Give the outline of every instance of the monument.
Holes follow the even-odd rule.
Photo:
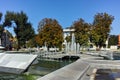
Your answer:
[[[75,37],[74,33],[75,29],[65,29],[63,30],[64,34],[64,42],[66,54],[67,52],[68,54],[71,53],[69,54],[79,53],[80,48],[79,50],[80,46],[78,42],[77,44],[75,41]],[[71,42],[67,42],[65,39],[68,35],[69,37],[71,33]]]

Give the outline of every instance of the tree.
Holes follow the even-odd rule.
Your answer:
[[[66,43],[71,42],[71,34],[70,36],[66,36],[65,40],[67,41],[68,42]]]
[[[109,46],[114,45],[118,45],[118,35],[110,35],[109,38],[108,44]]]
[[[51,19],[49,21],[48,18],[45,18],[41,20],[38,25],[38,32],[40,32],[46,24],[49,24]]]
[[[28,22],[28,18],[26,14],[25,13],[21,11],[20,13],[11,12],[7,12],[5,16],[5,20],[4,24],[5,28],[6,26],[9,27],[13,27],[14,29],[14,31],[16,35],[18,42],[18,47],[24,46],[26,42],[27,41],[33,37],[34,37],[34,28],[33,30],[32,26],[30,22]],[[14,22],[15,25],[13,25]]]
[[[0,24],[0,39],[3,31],[3,26],[4,25]],[[2,18],[2,13],[0,11],[0,23]]]
[[[90,27],[88,23],[86,23],[82,18],[80,19],[79,19],[73,23],[72,27],[74,27],[75,31],[75,42],[80,44],[82,46],[83,45],[87,45],[89,40],[89,34],[88,36],[89,32],[89,27]]]
[[[1,22],[2,15],[1,11],[0,14],[0,20]]]
[[[3,29],[2,24],[0,24],[0,39],[3,31]]]
[[[9,31],[4,29],[3,24],[4,23],[0,23],[0,40],[1,38],[0,42],[1,40],[1,44],[0,45],[1,45],[7,49],[5,50],[7,50],[11,49],[12,43],[11,45],[11,40],[13,36],[12,35]],[[0,22],[1,22],[2,17],[2,13],[0,13]]]
[[[28,41],[26,43],[26,47],[32,47],[30,48],[37,47],[37,43],[36,42],[35,37],[32,38]]]
[[[101,48],[105,43],[109,35],[111,28],[112,21],[114,20],[114,17],[106,13],[99,13],[95,15],[92,27],[91,28],[91,33],[90,31],[92,41],[97,47]]]
[[[63,31],[61,25],[59,25],[58,21],[54,19],[48,18],[44,18],[46,19],[41,20],[39,25],[38,28],[39,33],[37,37],[35,38],[39,40],[38,43],[42,46],[46,43],[47,46],[50,47],[59,47],[59,49],[62,45],[63,39]]]

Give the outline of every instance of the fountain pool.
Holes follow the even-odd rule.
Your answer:
[[[36,78],[41,77],[49,73],[62,67],[68,64],[72,63],[72,61],[57,61],[59,60],[55,61],[51,60],[47,60],[39,58],[38,57],[28,69],[25,73],[17,75],[18,74],[12,74],[4,73],[0,73],[0,80],[36,80]]]

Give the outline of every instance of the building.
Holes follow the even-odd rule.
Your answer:
[[[64,39],[63,45],[66,45],[64,46],[68,48],[67,51],[68,51],[74,48],[77,49],[77,47],[76,47],[78,43],[75,42],[75,37],[74,33],[75,29],[63,29],[63,33]],[[94,43],[90,42],[90,39],[88,45],[89,43],[89,49],[92,50],[96,50],[96,45],[95,47]],[[66,39],[67,36],[71,36],[71,42],[67,42]],[[106,44],[106,48],[109,48],[108,47],[108,42],[109,38],[108,38],[105,43]],[[120,45],[120,40],[119,43]],[[105,48],[101,48],[104,49],[105,49]],[[79,46],[80,46],[80,45],[79,44]]]
[[[63,31],[64,43],[62,44],[66,44],[66,42],[67,42],[65,38],[68,36],[70,36],[70,33],[73,33],[74,34],[75,29],[63,29]]]
[[[7,51],[8,50],[10,49],[12,44],[11,43],[10,38],[7,32],[7,30],[4,30],[1,37],[1,46],[5,47]]]

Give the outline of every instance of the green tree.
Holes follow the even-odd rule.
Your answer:
[[[1,38],[1,44],[3,46],[6,47],[6,51],[7,49],[10,49],[10,46],[13,46],[10,44],[10,40],[13,38],[12,34],[9,31],[4,29],[4,27],[3,27],[3,23],[1,23],[1,20],[2,20],[2,13],[0,13],[0,38]],[[4,34],[6,34],[6,36]],[[8,39],[6,40],[6,39]],[[4,36],[3,35],[4,35]]]
[[[2,24],[0,24],[0,39],[3,31],[3,29]]]
[[[39,39],[38,43],[42,46],[46,43],[47,46],[50,47],[57,47],[61,48],[63,40],[63,31],[61,25],[59,25],[58,21],[54,19],[48,18],[44,18],[46,19],[41,20],[39,25],[38,28],[39,33],[37,37],[38,41]]]
[[[3,26],[4,25],[0,24],[0,39],[3,31]],[[2,13],[0,11],[0,23],[2,18]]]
[[[71,42],[71,34],[70,36],[66,36],[65,39],[67,42]]]
[[[36,38],[36,36],[30,39],[30,40],[26,42],[26,44],[27,42],[26,47],[31,47],[31,48],[35,47],[39,46],[38,45],[35,38]]]
[[[16,35],[18,42],[18,47],[24,46],[26,42],[27,41],[33,37],[34,37],[34,29],[33,29],[31,24],[32,23],[28,22],[28,18],[26,14],[25,13],[21,11],[20,13],[11,12],[7,12],[5,16],[5,20],[4,24],[5,28],[6,26],[9,27],[13,27],[14,29],[14,31]],[[13,24],[14,22],[14,26]]]
[[[114,45],[118,45],[118,35],[110,35],[109,37],[108,44],[109,46]]]
[[[89,29],[90,27],[88,23],[86,23],[82,18],[80,19],[79,19],[72,24],[74,25],[72,25],[75,29],[75,39],[76,43],[78,43],[82,46],[83,45],[87,45],[89,40],[89,34],[88,36],[89,32]]]
[[[109,35],[111,28],[112,21],[114,20],[114,17],[106,13],[99,13],[95,15],[93,25],[92,25],[90,34],[93,35],[91,37],[92,41],[97,47],[101,48],[105,43]]]
[[[0,22],[2,18],[2,13],[0,11]]]

